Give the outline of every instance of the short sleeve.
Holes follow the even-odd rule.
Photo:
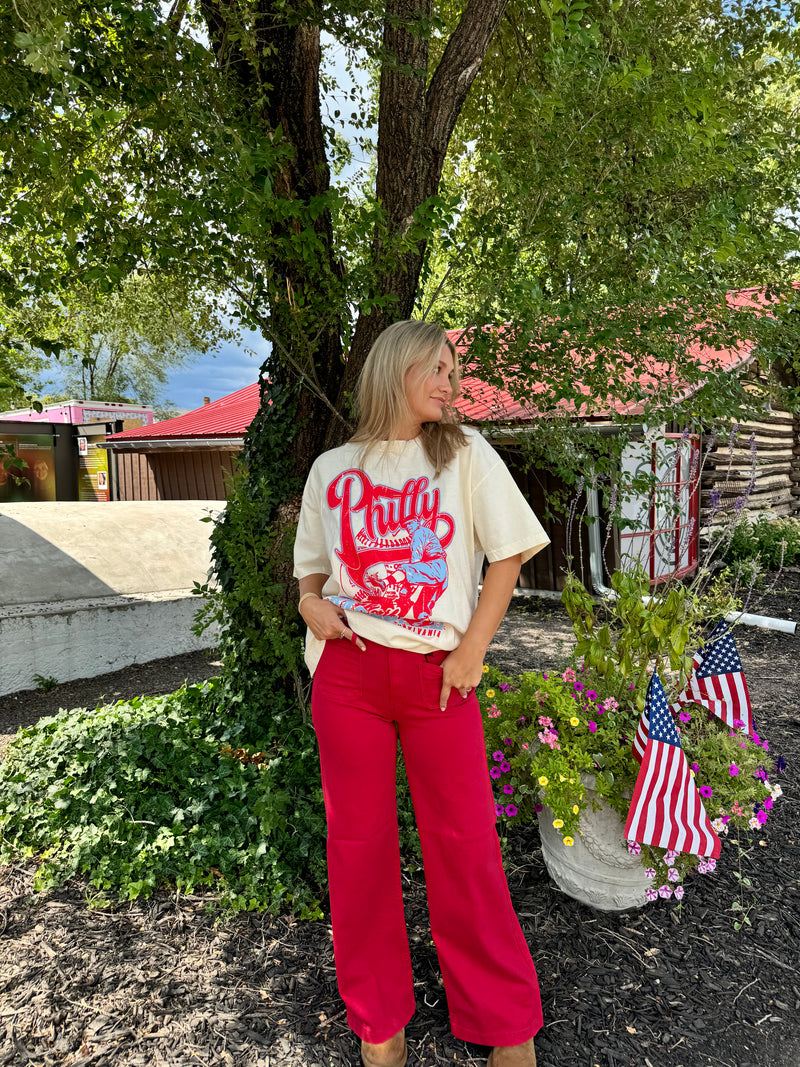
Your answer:
[[[523,564],[551,541],[500,456],[483,437],[476,433],[473,440],[472,491],[473,522],[477,541],[490,563],[519,554]]]
[[[298,580],[312,574],[331,574],[331,564],[326,542],[320,504],[321,483],[316,465],[310,473],[304,489],[294,548],[294,577]]]

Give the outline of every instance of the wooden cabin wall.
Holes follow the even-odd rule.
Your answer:
[[[519,452],[507,449],[495,442],[497,449],[552,542],[523,565],[518,583],[519,588],[561,591],[564,587],[568,555],[573,557],[573,569],[587,587],[591,586],[589,559],[588,528],[577,518],[573,521],[569,549],[567,545],[567,519],[561,516],[547,517],[547,502],[552,502],[557,493],[561,493],[569,500],[574,497],[574,491],[559,478],[545,470],[525,469]],[[585,494],[578,502],[577,516],[585,513]]]
[[[758,420],[741,424],[733,447],[729,447],[729,438],[720,438],[706,458],[701,479],[700,525],[714,524],[716,515],[721,519],[735,510],[735,501],[745,493],[754,475],[753,487],[742,509],[755,518],[759,513],[768,512],[781,517],[795,515],[800,511],[800,456],[798,419],[785,409],[775,406],[771,411],[763,413]],[[715,490],[719,495],[718,508],[712,507],[712,494]],[[752,434],[755,441],[755,457],[751,454],[749,442]]]
[[[237,451],[191,450],[179,450],[117,453],[117,479],[119,500],[182,500],[197,499],[226,500],[228,482],[233,472]]]

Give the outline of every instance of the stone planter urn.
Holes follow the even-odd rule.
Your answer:
[[[539,815],[540,836],[544,861],[551,878],[561,890],[582,903],[603,911],[619,911],[641,906],[646,902],[645,892],[649,885],[640,857],[629,854],[625,841],[624,823],[616,812],[596,793],[594,776],[584,775],[582,779],[586,788],[590,804],[582,814],[580,828],[584,833],[576,835],[574,845],[565,846],[561,836],[553,827],[554,813],[546,805]],[[593,801],[601,805],[595,811]]]

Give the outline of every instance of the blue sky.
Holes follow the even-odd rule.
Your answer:
[[[201,355],[195,363],[173,372],[164,391],[165,398],[175,407],[182,410],[201,407],[206,396],[213,401],[256,381],[260,367],[269,350],[269,344],[257,333],[243,334],[242,345],[228,344],[220,347],[216,355]]]

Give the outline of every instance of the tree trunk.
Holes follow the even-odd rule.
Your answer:
[[[288,384],[302,378],[305,387],[299,394],[296,434],[284,443],[291,453],[293,474],[303,480],[316,455],[348,438],[347,406],[367,354],[378,334],[389,324],[412,314],[426,245],[424,239],[398,254],[398,247],[421,205],[437,193],[446,153],[455,123],[507,4],[507,0],[470,0],[429,80],[429,40],[426,29],[433,0],[388,0],[384,23],[384,56],[381,73],[376,194],[384,213],[383,227],[377,225],[371,249],[376,278],[373,295],[381,302],[377,309],[359,316],[346,364],[341,347],[342,323],[334,313],[315,329],[312,341],[296,311],[319,293],[334,290],[343,270],[335,258],[331,214],[323,210],[311,224],[324,251],[315,265],[291,256],[292,233],[286,230],[285,255],[268,266],[271,279],[269,318],[262,316],[266,335],[279,350],[269,365],[273,383]],[[286,17],[286,6],[271,0],[258,0],[255,19],[256,49],[243,50],[238,0],[201,0],[209,34],[220,68],[237,81],[243,108],[253,99],[264,99],[263,124],[267,136],[280,127],[294,154],[279,178],[278,194],[305,205],[331,188],[321,116],[319,80],[321,4],[310,4],[305,22],[294,23]],[[248,454],[252,463],[258,456],[259,418],[250,430]]]
[[[419,19],[430,14],[430,0],[388,0],[384,34],[385,59],[381,70],[376,195],[384,210],[389,241],[405,235],[418,208],[437,193],[449,142],[460,112],[507,5],[507,0],[470,0],[426,89],[430,43],[419,31]],[[358,319],[342,384],[342,396],[352,390],[374,339],[392,322],[412,316],[426,244],[423,240],[390,265],[384,266],[387,250],[381,232],[376,228],[371,253],[377,268],[376,295],[391,300]]]

